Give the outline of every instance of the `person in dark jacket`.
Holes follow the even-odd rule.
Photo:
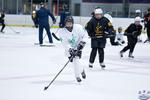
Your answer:
[[[101,67],[104,68],[105,68],[104,59],[104,50],[106,42],[106,38],[110,35],[116,34],[115,33],[114,29],[111,23],[107,18],[102,16],[103,12],[102,9],[98,8],[96,9],[95,9],[94,13],[94,17],[92,17],[90,21],[86,24],[85,29],[87,30],[88,34],[91,38],[91,46],[92,50],[90,56],[89,63],[89,67],[92,68],[93,68],[93,64],[98,50],[99,53],[99,62]],[[107,31],[107,35],[106,33]]]
[[[136,43],[137,43],[137,38],[141,33],[142,29],[142,25],[140,25],[140,20],[141,22],[140,17],[136,17],[135,19],[135,23],[130,24],[130,25],[125,31],[124,35],[128,36],[127,37],[128,42],[127,46],[123,48],[120,52],[120,57],[123,57],[123,53],[124,53],[128,50],[130,50],[129,53],[128,57],[130,58],[134,58],[133,54],[132,56]]]
[[[147,14],[144,15],[144,20],[145,28],[147,28],[147,35],[148,39],[144,42],[149,41],[150,43],[150,7],[147,11]]]
[[[0,25],[1,23],[2,27],[0,31],[0,32],[4,33],[4,31],[3,31],[5,27],[4,19],[5,17],[5,12],[3,10],[1,13],[0,21]]]
[[[71,16],[71,11],[70,13],[69,9],[67,5],[64,5],[63,10],[60,16],[60,20],[59,27],[61,28],[65,27],[65,20],[67,16]]]
[[[44,6],[44,4],[41,4],[41,6],[40,11],[39,9],[36,13],[36,27],[38,27],[38,22],[39,24],[39,44],[43,44],[43,31],[44,27],[47,33],[48,37],[50,43],[53,43],[52,37],[50,32],[49,21],[49,16],[52,18],[53,22],[54,25],[56,22],[56,20],[54,16],[50,11],[51,10],[46,9]]]

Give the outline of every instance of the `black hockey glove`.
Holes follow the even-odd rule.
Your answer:
[[[137,31],[133,31],[135,32],[132,32],[133,37],[136,38],[137,38],[137,37],[140,33]]]
[[[112,30],[107,31],[109,32],[105,32],[104,36],[102,37],[107,38],[115,37],[116,33],[116,31]]]
[[[63,28],[61,23],[59,23],[59,27],[62,28]]]
[[[80,42],[77,47],[77,50],[80,51],[83,49],[86,43],[87,42],[81,41]]]
[[[36,24],[35,27],[38,28],[38,24]]]
[[[132,32],[132,34],[133,36],[139,34],[137,33],[139,32],[136,31]]]
[[[71,48],[69,50],[70,57],[68,57],[71,63],[72,61],[73,63],[73,59],[75,56],[75,50]]]
[[[82,51],[72,49],[72,48],[69,49],[70,57],[68,57],[71,63],[72,61],[73,63],[73,59],[77,56],[80,58],[81,58],[82,52]]]
[[[112,29],[109,29],[108,32],[108,34],[116,36],[114,35],[116,35],[116,31]]]
[[[114,31],[110,31],[109,34],[114,35],[116,35],[116,31],[112,30]]]
[[[71,48],[70,47],[69,52],[71,56],[75,56],[75,50]]]
[[[120,41],[122,39],[118,38],[116,39]]]

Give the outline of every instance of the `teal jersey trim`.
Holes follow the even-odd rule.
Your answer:
[[[76,39],[78,37],[73,34],[72,35],[72,39],[70,40],[69,41],[70,45],[71,43],[71,47],[75,47]]]

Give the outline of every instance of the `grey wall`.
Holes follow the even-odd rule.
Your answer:
[[[82,3],[81,10],[81,16],[90,16],[91,12],[95,11],[94,10],[94,8],[99,7],[101,7],[102,8],[104,13],[109,12],[107,11],[116,12],[116,11],[121,12],[122,10],[122,4],[107,4],[93,3]]]
[[[108,12],[108,11],[112,12],[112,15],[116,17],[116,16],[119,17],[124,17],[122,16],[123,14],[123,4],[119,3],[120,4],[113,4],[99,3],[82,3],[81,6],[81,16],[90,16],[91,12],[93,12],[94,8],[97,7],[101,7],[103,9],[104,13]],[[129,17],[132,16],[130,17],[134,17],[135,13],[136,8],[137,9],[140,9],[144,14],[145,10],[146,12],[147,10],[150,6],[150,4],[130,4],[129,7]]]
[[[70,7],[71,7],[70,11],[71,10],[72,15],[74,15],[75,11],[79,11],[75,9],[75,4],[80,4],[80,12],[79,10],[80,16],[90,16],[91,12],[93,12],[94,8],[99,6],[100,7],[103,9],[104,13],[106,13],[108,11],[112,12],[112,15],[115,17],[122,17],[123,10],[122,6],[123,7],[122,3],[116,4],[99,3],[83,3],[82,0],[70,0],[71,4]],[[28,0],[5,0],[0,0],[0,12],[2,9],[2,1],[4,1],[4,5],[3,5],[6,12],[6,13],[13,14],[23,14],[24,12],[24,4],[27,3]],[[130,4],[129,11],[129,16],[133,17],[135,13],[136,8],[137,9],[139,9],[143,12],[145,12],[150,6],[150,4]],[[52,0],[47,0],[49,1],[49,5],[51,5],[52,4]],[[17,1],[18,1],[18,11],[17,8]],[[52,6],[49,6],[50,9],[52,9]],[[30,7],[28,10],[29,10],[28,12],[30,11]],[[27,5],[30,6],[30,5],[31,4]]]
[[[0,12],[2,9],[2,0],[0,0]]]
[[[74,9],[76,3],[81,4],[82,4],[82,0],[71,0],[71,12],[73,16],[76,9]],[[81,16],[81,12],[80,10],[80,14]]]
[[[136,9],[140,9],[142,12],[142,17],[143,17],[145,12],[146,12],[149,7],[150,9],[150,4],[130,4],[130,10],[131,14],[133,13],[131,12],[135,12]],[[132,15],[131,15],[131,16],[132,16]]]

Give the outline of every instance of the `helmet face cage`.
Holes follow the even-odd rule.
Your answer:
[[[74,21],[72,16],[68,16],[67,18],[66,16],[65,23],[66,24],[68,22],[72,22],[73,25],[74,23]]]
[[[94,11],[95,14],[103,14],[103,12],[101,8],[96,8]]]
[[[141,20],[141,18],[139,17],[137,17],[134,19],[136,23],[137,21],[140,22]]]
[[[66,16],[65,23],[65,27],[68,31],[72,32],[73,28],[74,21],[72,16],[68,16],[67,18]],[[66,24],[67,22],[71,22],[72,23],[72,27],[67,27]]]
[[[122,27],[119,27],[118,30],[122,30]]]

